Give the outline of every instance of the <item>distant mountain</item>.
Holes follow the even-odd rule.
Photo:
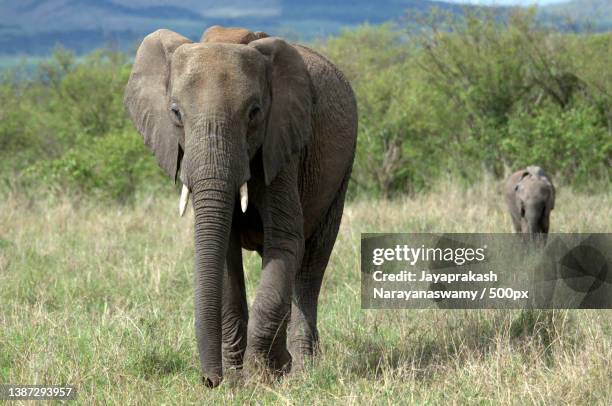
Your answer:
[[[0,0],[0,55],[46,55],[57,44],[61,44],[81,54],[99,46],[108,45],[130,50],[145,34],[162,27],[172,29],[196,40],[205,28],[214,24],[248,27],[295,39],[311,39],[337,33],[342,27],[353,26],[366,22],[375,24],[427,12],[435,7],[457,14],[462,12],[465,6],[441,1],[417,0],[260,0],[256,3],[243,0],[184,0],[180,2],[165,0]],[[541,10],[543,18],[552,24],[565,19],[564,13],[583,16],[589,7],[577,6],[586,2],[597,3],[608,19],[612,13],[609,0],[576,0],[567,4],[552,5]],[[584,18],[601,18],[588,14]]]
[[[550,25],[568,30],[587,31],[612,31],[612,0],[573,0],[565,3],[555,4],[545,7],[540,10],[540,19]]]

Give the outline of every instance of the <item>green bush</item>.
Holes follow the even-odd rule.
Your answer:
[[[0,152],[2,175],[9,179],[10,184],[18,183],[29,188],[69,192],[73,194],[94,195],[100,198],[127,201],[137,189],[167,184],[150,153],[128,119],[122,103],[123,89],[129,76],[130,69],[126,55],[107,51],[97,51],[79,60],[70,52],[60,47],[48,61],[40,65],[36,76],[28,80],[13,81],[8,75],[0,87],[0,96],[12,102],[0,105]]]
[[[45,70],[53,92],[48,108],[54,115],[72,128],[78,129],[78,134],[86,134],[92,137],[101,136],[113,130],[125,128],[129,125],[122,103],[123,89],[129,76],[129,69],[126,65],[128,59],[124,54],[101,51],[96,51],[86,57],[72,68],[59,75],[49,68]]]
[[[563,110],[558,106],[550,103],[535,114],[520,109],[511,116],[508,125],[508,134],[502,143],[503,152],[516,166],[523,167],[536,162],[546,168],[550,173],[561,175],[563,179],[572,180],[575,186],[582,188],[592,184],[609,183],[612,151],[612,138],[606,128],[599,122],[598,115],[593,106],[581,105],[569,110]]]
[[[554,178],[557,185],[570,184],[586,190],[609,190],[612,164],[612,57],[612,33],[588,35],[562,34],[537,27],[532,13],[516,13],[503,23],[493,16],[468,14],[462,19],[452,19],[436,13],[417,30],[391,25],[374,26],[366,25],[315,45],[346,74],[355,92],[359,110],[359,131],[356,157],[348,198],[364,196],[389,197],[423,191],[448,174],[469,184],[486,171],[501,179],[507,168],[514,169],[532,164],[542,165]],[[137,189],[169,186],[124,111],[121,97],[131,69],[126,54],[100,50],[81,58],[60,47],[49,60],[40,65],[34,77],[3,75],[0,91],[0,161],[0,177],[34,188],[93,195],[126,202]]]
[[[612,79],[608,66],[611,62],[612,34],[582,35],[564,35],[537,27],[532,13],[517,13],[503,23],[488,15],[468,15],[459,21],[435,14],[418,32],[388,26],[376,27],[366,26],[331,39],[322,47],[323,51],[347,73],[357,96],[360,117],[357,155],[348,196],[371,195],[389,197],[400,194],[417,192],[431,186],[440,177],[450,174],[470,182],[488,172],[500,179],[507,170],[534,164],[542,165],[555,177],[558,184],[571,184],[583,189],[598,190],[603,183],[609,188],[612,163],[610,144],[612,132]]]
[[[135,131],[128,130],[123,132],[113,133],[99,137],[88,143],[82,143],[68,150],[59,158],[52,160],[43,160],[26,171],[25,180],[34,185],[50,185],[55,190],[66,190],[83,195],[94,195],[98,197],[112,199],[125,202],[131,197],[138,188],[148,184],[157,184],[164,181],[164,175],[144,145],[141,138]]]

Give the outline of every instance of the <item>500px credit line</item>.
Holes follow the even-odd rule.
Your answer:
[[[512,288],[484,288],[480,290],[391,290],[383,288],[373,288],[373,299],[411,300],[421,300],[425,299],[432,300],[457,299],[472,300],[470,301],[482,300],[486,298],[491,299],[501,299],[520,300],[529,298],[529,292],[526,290],[516,290]]]

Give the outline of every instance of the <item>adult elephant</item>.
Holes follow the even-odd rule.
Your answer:
[[[294,45],[260,32],[214,26],[205,32],[200,43],[193,43],[183,36],[168,30],[158,30],[147,36],[139,47],[123,100],[132,120],[167,175],[183,183],[179,208],[181,216],[191,195],[195,217],[195,330],[204,384],[213,388],[221,382],[224,369],[241,368],[245,357],[263,360],[274,370],[299,367],[315,353],[318,341],[317,324],[317,302],[322,280],[337,234],[342,214],[346,190],[354,159],[357,129],[356,103],[351,87],[341,72],[325,58],[307,47]],[[248,318],[241,248],[258,251],[262,258],[261,282]]]

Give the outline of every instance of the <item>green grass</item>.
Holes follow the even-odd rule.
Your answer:
[[[319,325],[323,353],[305,373],[276,381],[256,376],[242,381],[227,381],[212,391],[201,386],[193,328],[192,289],[192,213],[181,219],[176,216],[176,196],[140,196],[132,207],[66,199],[38,203],[15,193],[0,202],[0,382],[72,384],[78,387],[78,404],[125,404],[242,403],[319,404],[475,403],[608,404],[612,401],[612,311],[557,311],[551,312],[405,310],[401,311],[360,310],[359,233],[381,231],[508,232],[511,224],[504,210],[497,183],[486,181],[465,190],[448,181],[430,194],[389,202],[354,202],[347,206],[341,230],[325,279],[320,302]],[[552,216],[552,232],[612,231],[612,194],[587,196],[559,187],[557,205]],[[246,276],[250,301],[259,280],[258,256],[246,254]]]

